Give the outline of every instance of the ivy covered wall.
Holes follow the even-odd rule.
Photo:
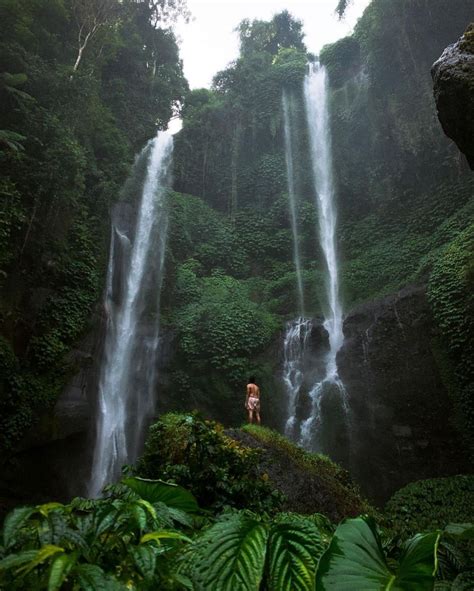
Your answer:
[[[34,425],[39,415],[50,410],[70,374],[77,370],[70,362],[68,354],[90,325],[92,312],[99,299],[105,273],[109,232],[109,207],[117,199],[136,152],[158,129],[164,127],[181,100],[186,87],[174,35],[168,27],[159,27],[160,15],[151,3],[126,0],[122,2],[86,3],[73,0],[0,0],[1,41],[0,46],[0,201],[0,451],[19,445],[26,431]],[[86,32],[95,18],[100,25],[84,49],[78,63],[78,37],[81,25]]]

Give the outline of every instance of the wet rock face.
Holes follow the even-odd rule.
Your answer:
[[[345,342],[337,357],[340,376],[347,390],[350,409],[350,439],[349,468],[355,479],[372,499],[382,504],[396,490],[412,480],[456,474],[468,469],[467,460],[462,457],[462,445],[457,434],[451,424],[452,410],[449,396],[441,379],[432,349],[433,329],[424,286],[411,286],[398,293],[358,307],[346,319],[344,325]]]
[[[432,75],[434,86],[434,94],[438,111],[438,116],[444,131],[457,145],[466,156],[470,166],[474,171],[474,22],[468,28],[462,38],[456,43],[447,47],[441,56],[432,67]]]

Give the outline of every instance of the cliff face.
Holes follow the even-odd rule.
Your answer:
[[[436,334],[424,286],[410,286],[394,294],[357,307],[349,314],[344,323],[345,342],[337,358],[340,375],[348,392],[350,410],[349,467],[354,476],[369,496],[379,502],[383,502],[397,489],[411,481],[441,475],[452,475],[468,469],[468,463],[462,452],[463,447],[452,424],[453,413],[452,404],[438,367]]]
[[[457,42],[447,47],[441,56],[434,64],[431,70],[434,88],[434,94],[440,122],[446,135],[452,139],[466,156],[471,167],[474,171],[474,33],[474,22],[468,28],[462,38]]]

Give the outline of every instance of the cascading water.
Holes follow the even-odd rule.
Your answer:
[[[284,122],[285,157],[287,172],[288,194],[293,241],[294,264],[296,269],[299,309],[301,315],[304,316],[304,296],[301,263],[298,234],[296,207],[296,203],[295,180],[293,166],[293,146],[290,122],[290,104],[291,98],[284,89],[282,96],[282,102]]]
[[[342,396],[343,404],[345,408],[345,390],[337,372],[336,355],[343,343],[342,318],[342,310],[339,298],[339,284],[335,237],[336,221],[329,118],[327,99],[327,81],[325,68],[316,63],[310,66],[304,82],[304,101],[309,134],[310,150],[314,189],[318,216],[318,234],[328,273],[326,285],[327,305],[324,326],[329,336],[329,349],[325,361],[324,377],[313,386],[310,393],[312,407],[310,416],[302,423],[300,443],[305,447],[312,447],[315,432],[321,421],[321,399],[326,387],[336,386]]]
[[[285,426],[285,434],[294,440],[297,436],[298,424],[296,414],[298,398],[304,381],[304,362],[307,340],[311,330],[312,322],[304,317],[304,295],[298,231],[295,183],[293,160],[294,156],[291,123],[291,105],[292,97],[284,90],[282,96],[282,103],[284,126],[285,159],[287,172],[288,194],[290,217],[293,239],[293,252],[297,283],[299,310],[301,316],[287,323],[284,341],[284,348],[283,381],[287,397],[287,420]]]
[[[95,449],[89,491],[90,496],[98,496],[104,485],[117,479],[123,464],[136,460],[146,421],[153,412],[159,332],[159,297],[162,280],[168,219],[165,197],[172,152],[172,136],[161,131],[144,149],[136,161],[133,173],[124,188],[125,199],[138,188],[140,194],[139,207],[134,229],[127,226],[127,218],[117,210],[113,213],[111,245],[105,296],[107,323],[104,352],[99,383]]]
[[[312,324],[311,320],[303,317],[300,317],[287,323],[284,342],[284,349],[283,380],[287,396],[287,419],[285,425],[285,435],[291,439],[295,440],[298,438],[299,426],[296,414],[298,399],[301,392],[305,377],[304,372],[306,349],[307,351],[308,338],[311,332]]]

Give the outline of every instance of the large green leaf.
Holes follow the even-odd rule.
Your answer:
[[[96,565],[88,564],[82,564],[75,569],[75,573],[81,589],[83,591],[110,591],[111,587],[103,570]]]
[[[37,550],[27,550],[15,554],[11,554],[0,560],[0,570],[8,570],[28,563],[35,558],[37,554]]]
[[[197,589],[205,591],[255,591],[259,589],[263,574],[265,559],[268,530],[266,526],[252,518],[245,515],[232,515],[213,525],[195,544],[194,568],[192,574]]]
[[[51,565],[49,574],[48,585],[48,591],[58,591],[62,585],[75,563],[76,558],[74,555],[62,554],[55,558]]]
[[[439,533],[420,534],[411,539],[406,545],[397,570],[393,572],[388,568],[373,519],[366,517],[359,517],[354,519],[347,519],[339,525],[327,550],[320,559],[316,579],[316,591],[334,590],[341,591],[353,591],[357,590],[370,591],[432,591],[437,566],[436,553],[439,537]]]
[[[35,557],[27,564],[21,567],[18,571],[18,573],[26,574],[41,564],[45,562],[57,554],[64,553],[64,548],[54,545],[49,544],[40,548],[36,553]]]
[[[177,485],[158,480],[152,480],[136,477],[132,477],[123,480],[123,483],[132,490],[144,500],[153,503],[161,502],[171,507],[188,512],[196,512],[199,508],[195,497],[187,490]]]
[[[307,520],[288,516],[273,524],[270,531],[268,546],[267,571],[269,589],[281,591],[312,591],[314,587],[315,574],[318,560],[324,549],[320,534],[315,524]]]
[[[152,546],[148,545],[149,546],[131,546],[130,550],[129,550],[133,558],[135,565],[142,575],[147,579],[151,579],[154,574],[156,563],[157,554],[155,550]]]
[[[3,529],[3,541],[6,548],[14,544],[16,535],[17,533],[35,511],[35,509],[31,507],[19,507],[10,512],[5,519]]]

